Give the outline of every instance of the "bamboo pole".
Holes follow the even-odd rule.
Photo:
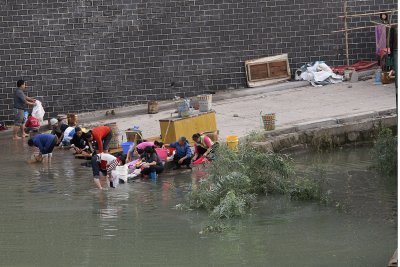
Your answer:
[[[373,21],[369,21],[372,23],[378,25],[383,25],[388,28],[391,28],[391,26],[396,25],[399,23],[394,23],[384,24],[379,22]],[[370,27],[374,27],[376,26],[372,26]]]
[[[345,46],[346,52],[346,62],[347,66],[350,66],[349,61],[349,52],[348,35],[348,29],[347,20],[348,16],[347,11],[347,0],[345,0],[344,3],[344,18],[345,36]]]
[[[391,10],[378,12],[364,13],[354,14],[346,16],[349,17],[347,18],[351,17],[355,17],[366,16],[374,15],[383,14],[391,12],[396,12],[399,10],[393,9]],[[344,18],[345,16],[338,16],[338,18]]]
[[[353,28],[348,28],[347,31],[349,31],[361,29],[372,28],[377,27],[374,25],[370,26],[366,26]],[[332,31],[332,33],[344,32],[347,30],[343,29],[341,30]],[[397,25],[397,23],[393,23],[390,25]],[[378,24],[380,23],[375,23]]]

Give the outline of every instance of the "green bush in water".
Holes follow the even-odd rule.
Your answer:
[[[241,195],[237,195],[234,190],[227,192],[224,198],[222,198],[219,204],[215,207],[211,213],[211,217],[218,219],[222,219],[236,217],[240,217],[246,214],[253,200],[252,196],[248,194]]]
[[[379,170],[378,171],[386,175],[392,175],[396,174],[397,170],[397,137],[393,135],[392,130],[387,128],[380,130],[377,140],[376,139],[372,153],[375,163],[375,167]]]
[[[292,200],[321,200],[322,196],[322,184],[318,181],[315,179],[313,179],[305,177],[297,177],[293,182],[288,188],[287,192]]]
[[[213,225],[206,227],[203,232],[209,232],[215,229],[225,229],[225,227],[218,227],[221,219],[225,219],[244,216],[253,206],[255,202],[257,194],[288,194],[292,200],[320,200],[322,196],[322,182],[322,178],[313,179],[298,177],[294,175],[292,160],[288,156],[271,153],[265,153],[254,148],[247,143],[245,143],[239,146],[238,151],[233,151],[222,144],[216,153],[216,159],[209,165],[208,170],[209,176],[198,183],[188,195],[188,202],[189,208],[204,209],[208,211],[213,221]]]

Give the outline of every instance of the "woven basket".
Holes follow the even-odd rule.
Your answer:
[[[270,114],[266,114],[262,115],[262,122],[263,120],[264,129],[267,131],[275,130],[275,120],[276,116],[275,113],[268,113]]]

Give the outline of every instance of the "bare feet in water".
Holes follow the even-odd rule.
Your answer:
[[[13,140],[18,140],[22,138],[18,136],[13,136]]]

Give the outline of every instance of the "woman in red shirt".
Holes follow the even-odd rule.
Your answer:
[[[28,133],[34,132],[38,132],[40,128],[40,122],[37,118],[33,117],[31,113],[28,116],[28,118],[25,124],[25,132]]]
[[[109,148],[109,145],[113,134],[111,128],[107,126],[99,126],[94,128],[85,134],[85,137],[91,147],[93,151],[91,142],[94,140],[97,142],[97,153],[108,152]]]

